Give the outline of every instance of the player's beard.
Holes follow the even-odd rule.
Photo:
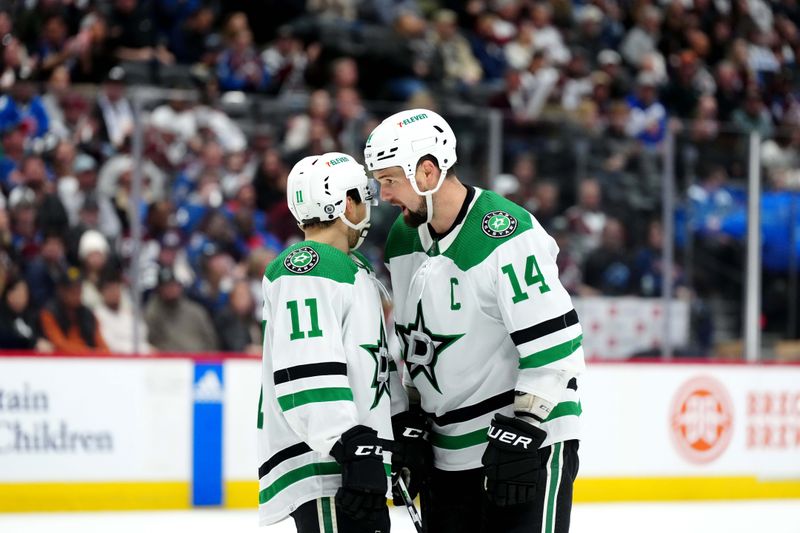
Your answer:
[[[350,250],[353,250],[357,245],[360,237],[361,231],[352,229],[353,228],[348,228],[348,246]]]
[[[404,220],[407,225],[412,228],[416,228],[427,222],[428,213],[427,206],[424,198],[420,197],[419,200],[419,204],[415,210],[410,207],[406,207],[407,212],[404,215]]]

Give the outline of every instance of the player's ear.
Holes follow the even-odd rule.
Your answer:
[[[433,162],[429,160],[424,160],[421,165],[421,169],[425,180],[425,190],[429,189],[435,186],[438,181],[440,170]]]
[[[349,195],[347,195],[345,201],[346,199],[345,214],[348,219],[352,220],[356,213],[356,203],[354,199]]]

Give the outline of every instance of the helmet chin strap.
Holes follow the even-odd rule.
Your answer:
[[[351,251],[359,248],[363,243],[371,226],[370,219],[371,205],[367,202],[365,206],[366,210],[365,216],[359,223],[354,223],[347,219],[345,213],[342,213],[339,217],[348,227],[359,232],[359,238],[355,246],[351,248]]]
[[[447,174],[447,169],[443,169],[436,185],[433,189],[426,191],[420,191],[417,184],[415,176],[411,176],[408,178],[411,183],[412,187],[416,194],[425,198],[427,213],[426,223],[430,224],[433,218],[434,213],[433,206],[433,195],[440,189],[443,184]]]

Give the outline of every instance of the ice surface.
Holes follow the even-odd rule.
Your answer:
[[[571,533],[800,533],[800,500],[771,500],[763,501],[624,504],[580,504],[573,509]],[[259,529],[256,523],[256,511],[194,510],[190,511],[18,514],[0,514],[0,532],[5,533],[226,533],[294,533],[293,521],[289,520],[267,528]],[[392,533],[413,533],[414,529],[404,508],[394,508],[392,512]]]

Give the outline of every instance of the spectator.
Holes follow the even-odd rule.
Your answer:
[[[453,87],[457,89],[466,86],[472,86],[481,80],[482,70],[480,65],[471,50],[468,40],[461,34],[457,24],[457,14],[450,10],[443,9],[436,12],[434,17],[435,31],[433,39],[443,63],[443,81],[446,86]]]
[[[36,53],[39,63],[39,68],[42,74],[47,75],[55,68],[71,58],[78,50],[82,44],[78,41],[68,41],[68,29],[65,21],[62,15],[55,13],[47,16],[44,20],[42,26],[43,26],[40,38],[36,48]]]
[[[108,243],[103,235],[95,230],[88,230],[81,235],[78,251],[83,279],[81,301],[83,305],[93,311],[101,304],[100,283],[102,272],[109,266],[109,255],[110,251]]]
[[[558,217],[553,220],[551,227],[553,236],[559,249],[559,251],[556,262],[559,272],[559,277],[565,289],[571,294],[576,295],[580,293],[582,281],[582,273],[580,267],[580,261],[574,252],[574,247],[572,243],[573,234],[569,230],[567,222],[563,217]]]
[[[207,35],[212,32],[214,20],[214,13],[210,6],[195,3],[190,5],[191,12],[171,29],[169,33],[169,49],[174,55],[175,61],[180,64],[194,64],[200,61],[205,51],[205,42]]]
[[[174,57],[164,45],[158,42],[157,29],[151,17],[151,11],[149,2],[136,0],[113,0],[113,5],[110,17],[110,34],[113,40],[109,43],[117,59],[121,61],[145,63],[150,62],[156,62],[167,65],[174,64]]]
[[[266,48],[262,53],[261,58],[272,80],[274,91],[279,94],[305,92],[305,86],[303,77],[308,63],[308,57],[303,47],[302,41],[294,36],[291,29],[287,25],[277,29],[277,37],[274,43]]]
[[[188,297],[205,307],[212,316],[223,308],[227,303],[232,287],[233,281],[230,277],[234,262],[231,256],[223,248],[212,241],[208,241],[202,247],[201,256],[199,260],[199,272],[194,284],[187,292]]]
[[[95,113],[99,119],[101,129],[99,133],[102,140],[110,145],[106,155],[118,151],[130,140],[134,127],[134,118],[131,105],[125,94],[126,71],[117,66],[112,68],[108,73],[101,90],[98,94]]]
[[[29,125],[25,123],[14,113],[9,114],[15,116],[0,116],[0,131],[2,147],[2,155],[0,159],[0,188],[7,191],[20,183],[21,179],[18,169],[25,152],[25,143],[29,130]],[[0,100],[0,108],[6,96],[2,96]]]
[[[287,120],[287,129],[284,138],[283,149],[289,153],[298,152],[306,149],[310,142],[310,135],[311,125],[314,120],[325,122],[330,121],[332,108],[330,95],[325,89],[317,89],[310,94],[306,113],[295,115],[291,117]]]
[[[636,138],[649,148],[655,148],[663,139],[666,132],[667,122],[667,111],[657,98],[657,82],[654,75],[648,72],[641,72],[637,78],[637,89],[635,94],[628,97],[627,101],[631,111],[629,121],[626,128],[628,135]]]
[[[532,212],[535,216],[537,221],[545,230],[549,232],[553,221],[559,211],[559,203],[560,189],[556,183],[550,180],[538,182],[534,188],[533,207]]]
[[[602,233],[607,221],[607,215],[602,209],[602,194],[600,183],[595,179],[588,178],[580,182],[578,189],[578,199],[577,204],[567,209],[565,215],[567,226],[572,234],[572,249],[580,261],[599,246]]]
[[[633,260],[633,287],[639,296],[646,297],[660,297],[663,283],[664,263],[662,255],[663,245],[663,231],[660,221],[651,221],[648,227],[646,244],[637,251]],[[673,280],[671,290],[673,292],[684,284],[681,271],[676,263],[672,265]]]
[[[528,21],[522,21],[519,26],[519,30],[515,38],[506,44],[504,50],[506,60],[510,69],[525,70],[530,63],[535,50],[534,41],[534,28],[532,22]]]
[[[495,82],[501,79],[505,72],[507,64],[503,48],[494,33],[494,28],[495,16],[489,13],[484,13],[477,18],[474,33],[469,38],[473,55],[477,59],[481,66],[484,81],[491,82]]]
[[[620,51],[622,56],[628,64],[635,68],[640,68],[645,55],[656,51],[658,42],[660,37],[660,27],[662,19],[661,11],[657,7],[650,5],[646,5],[641,9],[636,25],[627,32],[620,46]]]
[[[145,320],[149,329],[148,341],[160,352],[182,352],[201,353],[215,351],[218,347],[217,337],[212,323],[203,307],[186,298],[183,293],[183,287],[169,268],[165,267],[160,270],[158,277],[158,286],[155,294],[151,296],[145,311]]]
[[[42,337],[36,315],[30,304],[28,286],[24,278],[12,278],[5,282],[0,301],[0,349],[32,350],[48,353],[53,351],[53,345]]]
[[[40,312],[40,318],[44,335],[54,346],[54,351],[58,353],[79,354],[107,354],[109,350],[101,333],[96,320],[91,310],[81,304],[82,280],[79,269],[70,267],[61,272],[57,285],[56,297]]]
[[[601,243],[599,247],[587,256],[583,269],[583,281],[585,285],[582,290],[583,295],[600,294],[608,296],[619,296],[629,294],[632,282],[632,273],[626,249],[624,225],[617,219],[609,217],[603,230]]]
[[[220,350],[228,352],[246,353],[250,355],[260,355],[262,351],[261,344],[262,340],[259,324],[254,315],[254,303],[247,282],[241,281],[236,283],[231,291],[228,303],[216,316],[215,323],[217,335],[220,340]]]
[[[109,29],[107,19],[100,13],[93,11],[85,16],[81,21],[79,34],[74,38],[74,50],[77,54],[77,58],[71,70],[71,78],[74,83],[101,83],[113,67],[118,63],[114,54],[113,44],[109,40]]]
[[[687,118],[692,116],[696,110],[700,96],[713,94],[716,88],[713,78],[700,63],[695,53],[689,50],[685,50],[680,53],[677,66],[664,92],[663,100],[665,105],[680,118]]]
[[[547,64],[544,53],[538,52],[534,56],[527,72],[518,72],[511,70],[506,74],[506,86],[505,93],[494,99],[493,104],[498,107],[510,108],[515,121],[520,124],[533,122],[539,118],[559,79],[559,73]]]
[[[352,88],[342,88],[337,92],[335,100],[335,111],[332,117],[332,128],[341,151],[345,153],[358,153],[366,143],[366,138],[370,116],[362,104],[358,91]]]
[[[263,302],[262,283],[263,276],[267,265],[276,257],[276,252],[262,248],[253,250],[246,261],[246,275],[250,290],[251,296],[254,302],[253,317],[258,320],[262,320],[261,311]]]
[[[49,132],[50,124],[48,115],[41,98],[37,93],[37,88],[32,77],[34,72],[24,69],[16,72],[14,81],[8,94],[0,99],[0,117],[9,117],[9,122],[14,122],[14,118],[26,124],[26,132],[32,140],[42,138]]]
[[[39,254],[28,264],[25,274],[25,278],[30,289],[31,300],[33,308],[39,309],[55,297],[57,281],[66,268],[66,260],[64,239],[60,233],[50,233],[43,236]]]
[[[538,2],[533,5],[531,12],[531,18],[534,28],[534,52],[542,52],[550,63],[556,65],[565,65],[569,60],[571,55],[563,40],[561,33],[556,27],[552,25],[552,6],[548,3],[542,2]]]
[[[98,218],[96,225],[91,226],[100,229],[105,236],[112,241],[119,237],[121,230],[121,224],[112,204],[107,197],[96,193],[97,179],[96,162],[91,156],[84,154],[79,154],[75,157],[70,174],[60,178],[57,183],[57,188],[59,197],[66,210],[71,226],[80,225],[80,210],[90,201],[96,202]]]
[[[106,268],[100,278],[98,286],[101,294],[101,300],[94,311],[98,322],[101,333],[107,341],[111,353],[131,354],[136,355],[153,353],[153,348],[147,342],[148,335],[147,324],[142,321],[139,322],[138,353],[135,349],[137,344],[134,335],[134,326],[135,318],[127,288],[120,273],[115,268]]]
[[[771,117],[764,103],[760,94],[755,90],[750,89],[747,93],[743,105],[738,108],[733,112],[732,117],[733,124],[743,133],[750,134],[748,133],[756,132],[760,134],[762,138],[768,138],[772,137],[774,130]]]
[[[717,65],[715,79],[717,89],[716,96],[719,106],[719,116],[721,121],[728,121],[741,100],[744,92],[744,83],[732,62],[724,61]]]
[[[270,81],[269,73],[262,62],[260,57],[253,46],[252,33],[248,30],[241,30],[233,36],[229,45],[219,57],[217,65],[217,77],[220,87],[224,91],[241,90],[239,91],[255,92],[264,91],[268,88]]]
[[[583,54],[574,54],[569,61],[564,70],[565,79],[562,81],[561,102],[562,108],[567,111],[573,111],[577,109],[582,100],[592,94],[594,87],[590,74],[587,61]]]
[[[611,81],[610,91],[610,95],[613,99],[618,100],[625,97],[629,94],[631,87],[631,82],[630,77],[627,72],[622,66],[622,59],[617,51],[609,49],[600,51],[597,57],[597,63],[602,72],[606,74]]]

